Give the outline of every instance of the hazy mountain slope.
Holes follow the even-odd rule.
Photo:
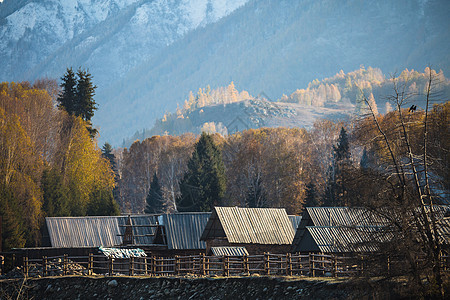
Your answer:
[[[117,82],[112,89],[98,93],[104,108],[97,113],[95,123],[100,125],[103,138],[115,142],[139,129],[151,127],[155,119],[165,111],[174,111],[177,102],[182,103],[190,90],[194,91],[209,84],[213,87],[226,86],[232,79],[238,88],[243,88],[256,95],[263,91],[271,98],[276,99],[283,93],[290,93],[305,86],[310,80],[332,76],[341,69],[348,71],[356,69],[362,64],[381,68],[385,74],[406,68],[424,69],[430,63],[434,69],[443,69],[447,74],[450,66],[449,50],[450,46],[448,13],[450,5],[448,1],[393,1],[383,0],[372,2],[357,0],[338,1],[326,0],[278,1],[260,0],[250,2],[227,17],[213,24],[190,33],[164,50],[158,55],[130,71],[126,78]]]

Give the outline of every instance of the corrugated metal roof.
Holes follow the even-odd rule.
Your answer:
[[[321,252],[329,253],[364,252],[373,252],[379,250],[380,243],[389,241],[392,235],[382,231],[379,227],[346,227],[328,226],[324,227],[320,226],[307,226],[306,228],[307,232],[311,235]],[[306,250],[299,249],[300,253]]]
[[[295,231],[296,231],[301,221],[302,217],[300,216],[292,215],[288,215],[289,219],[291,222],[293,226],[294,230]]]
[[[120,226],[126,224],[128,216],[93,216],[91,217],[47,217],[46,220],[50,241],[52,247],[66,248],[83,247],[99,247],[101,246],[108,247],[119,246],[122,242],[122,237],[118,235],[124,233],[125,227]],[[156,217],[151,215],[143,215],[141,216],[130,216],[133,225],[147,225],[156,223]],[[150,227],[133,227],[133,235],[152,234],[156,228]],[[135,244],[151,244],[153,240],[152,236],[146,237],[135,237]]]
[[[241,256],[248,255],[248,252],[246,248],[244,247],[227,247],[223,246],[225,247],[211,247],[211,251],[213,255],[218,256]]]
[[[219,237],[226,237],[230,243],[259,244],[291,244],[295,233],[292,224],[287,215],[285,209],[273,208],[251,208],[229,207],[215,207],[201,238],[203,240]]]
[[[201,235],[207,223],[211,213],[207,212],[208,213],[186,213],[166,214],[162,215],[168,249],[206,249],[206,243],[200,240]]]
[[[306,210],[308,212],[309,216],[313,223],[313,226],[381,226],[387,224],[386,220],[368,210],[364,208],[336,207],[307,207]]]
[[[296,252],[300,251],[299,246],[305,232],[306,226],[342,226],[346,227],[357,226],[382,226],[387,224],[386,220],[364,208],[334,207],[307,207],[304,211],[292,244],[292,251]]]

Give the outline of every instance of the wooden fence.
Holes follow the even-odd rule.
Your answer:
[[[358,263],[352,258],[326,254],[316,254],[312,253],[304,255],[298,254],[274,254],[266,253],[262,255],[232,256],[207,256],[203,255],[181,256],[176,256],[172,258],[154,257],[145,257],[121,259],[107,258],[103,255],[75,256],[71,257],[67,256],[44,257],[40,259],[29,259],[25,257],[23,263],[23,270],[26,276],[31,277],[39,276],[78,275],[91,275],[95,274],[114,275],[122,274],[126,275],[157,276],[174,276],[190,274],[200,276],[238,276],[260,274],[258,275],[303,276],[316,277],[316,276],[339,277],[356,275],[362,271],[363,265]],[[447,256],[442,258],[447,266],[449,261]]]

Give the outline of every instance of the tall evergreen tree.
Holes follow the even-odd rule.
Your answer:
[[[323,203],[324,206],[347,206],[351,203],[348,198],[348,194],[346,180],[346,172],[348,172],[351,165],[350,157],[351,156],[348,138],[346,130],[342,126],[336,146],[333,146],[333,160],[328,172],[328,178]]]
[[[62,89],[62,91],[59,95],[57,99],[59,109],[60,108],[66,110],[68,114],[72,115],[76,115],[77,87],[77,80],[73,71],[72,68],[67,68],[67,70],[63,77],[61,78],[62,82],[60,85]]]
[[[80,69],[77,71],[78,81],[76,91],[76,106],[75,115],[81,116],[84,121],[90,122],[92,117],[94,116],[94,112],[97,108],[94,98],[96,86],[92,82],[92,76],[89,72],[85,70]]]
[[[87,206],[87,210],[86,214],[92,216],[108,216],[119,215],[120,213],[119,207],[117,203],[114,199],[111,190],[97,188],[92,191],[90,195],[90,200]]]
[[[53,169],[45,169],[42,176],[41,181],[41,188],[43,192],[43,210],[46,216],[50,217],[69,216],[70,212],[68,205],[68,190],[63,183],[62,178],[60,174],[57,170]]]
[[[318,196],[317,193],[315,184],[311,182],[312,183],[310,183],[306,185],[305,196],[305,200],[304,207],[315,207],[319,206]]]
[[[2,233],[2,244],[1,244],[4,251],[10,250],[12,248],[20,248],[24,247],[26,243],[24,223],[21,217],[21,213],[17,206],[17,202],[11,190],[4,184],[0,184],[0,216],[2,216]]]
[[[61,78],[62,82],[60,86],[63,89],[58,98],[58,107],[66,110],[69,115],[79,116],[88,123],[87,128],[92,138],[96,135],[97,131],[96,129],[92,128],[91,120],[94,115],[94,112],[97,108],[94,98],[96,86],[92,83],[92,75],[87,71],[80,68],[77,72],[76,77],[71,67],[67,69],[65,75]]]
[[[155,172],[150,186],[150,188],[148,194],[146,198],[146,202],[145,213],[152,214],[163,213],[164,211],[164,201],[162,191],[156,174]]]
[[[177,205],[179,211],[211,211],[212,208],[219,203],[225,194],[226,184],[225,170],[220,149],[214,144],[212,136],[203,132],[195,147],[195,149],[188,163],[188,169],[180,183],[181,196],[178,198]]]

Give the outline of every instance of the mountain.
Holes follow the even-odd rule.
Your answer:
[[[32,80],[41,76],[61,77],[67,66],[82,66],[89,69],[94,76],[98,86],[106,87],[111,80],[116,80],[142,61],[151,57],[158,50],[169,45],[191,30],[217,20],[243,4],[246,0],[210,1],[206,0],[128,0],[124,1],[114,0],[95,1],[91,0],[66,0],[18,1],[6,0],[0,6],[0,59],[5,65],[0,71],[0,80]]]
[[[450,69],[450,48],[449,25],[450,1],[390,1],[324,0],[280,1],[260,0],[251,1],[228,16],[203,28],[199,28],[165,49],[158,55],[130,71],[125,78],[117,82],[113,88],[101,94],[104,99],[108,99],[104,110],[98,113],[97,119],[106,138],[114,140],[143,128],[151,128],[155,119],[167,111],[174,111],[177,103],[182,103],[188,96],[188,92],[209,85],[213,88],[225,86],[232,80],[239,89],[245,89],[254,95],[264,92],[272,100],[281,97],[283,93],[289,94],[299,88],[305,88],[310,81],[332,76],[342,69],[346,72],[358,69],[361,64],[380,68],[386,75],[406,68],[422,70],[428,65],[447,74]]]
[[[352,0],[335,1],[331,0],[177,0],[135,0],[121,1],[63,0],[22,1],[5,0],[0,6],[0,60],[4,66],[0,70],[0,81],[31,80],[44,76],[60,78],[67,66],[89,68],[98,87],[96,98],[99,108],[93,122],[100,130],[100,142],[107,141],[117,145],[124,137],[144,128],[150,128],[164,112],[175,110],[177,103],[182,103],[189,93],[209,84],[213,88],[226,85],[231,81],[255,95],[264,92],[271,100],[305,87],[312,80],[330,77],[342,69],[347,72],[358,68],[361,64],[380,68],[385,73],[392,73],[406,68],[422,70],[429,65],[448,74],[450,63],[450,37],[449,25],[450,2],[445,0],[380,0],[374,1]]]

